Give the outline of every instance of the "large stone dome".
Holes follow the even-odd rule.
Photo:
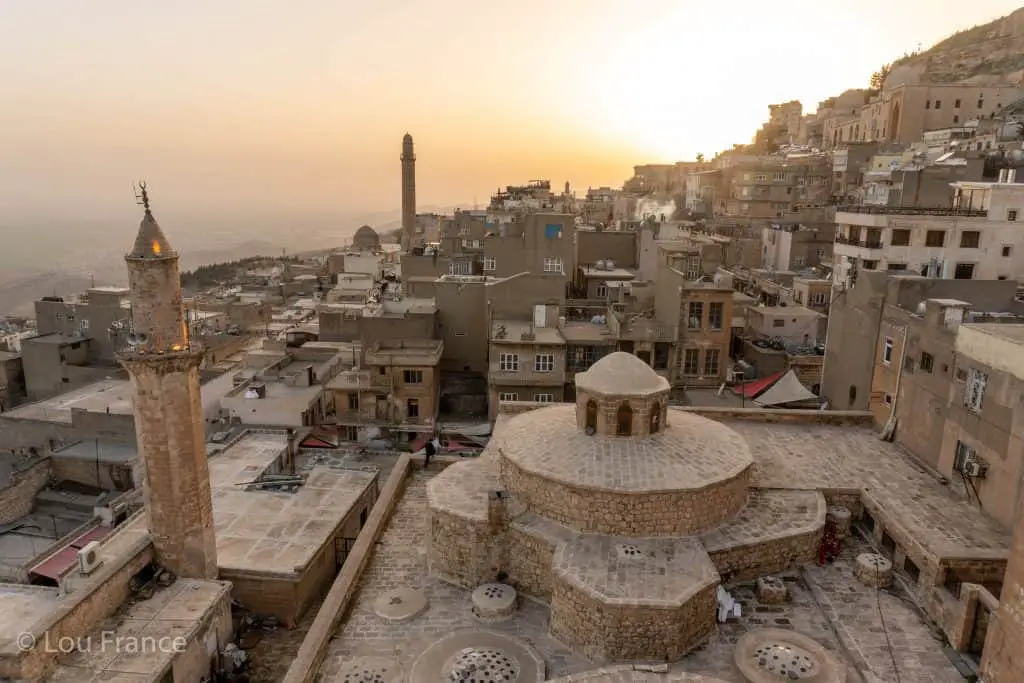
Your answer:
[[[356,232],[353,238],[353,244],[356,248],[364,250],[372,250],[380,248],[380,238],[376,231],[368,225],[362,225]]]

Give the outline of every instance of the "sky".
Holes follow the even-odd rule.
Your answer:
[[[752,0],[622,0],[483,2],[476,0],[301,0],[174,0],[0,0],[0,239],[17,239],[16,226],[42,222],[115,221],[134,214],[131,181],[145,177],[156,207],[178,215],[223,217],[330,215],[396,210],[400,203],[399,158],[402,134],[410,131],[416,142],[419,205],[483,204],[498,186],[542,177],[577,187],[622,184],[634,164],[688,159],[748,141],[767,114],[767,104],[799,98],[811,110],[818,101],[852,87],[864,87],[878,66],[967,26],[984,22],[1017,9],[1010,0],[860,0],[793,0],[782,5]]]

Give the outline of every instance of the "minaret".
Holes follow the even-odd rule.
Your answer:
[[[403,140],[401,160],[402,168],[402,248],[406,252],[413,244],[415,235],[416,217],[415,156],[412,136],[406,132]]]
[[[202,353],[190,340],[182,301],[178,256],[171,248],[150,209],[146,186],[142,183],[140,200],[145,210],[132,251],[126,255],[131,303],[131,332],[128,345],[119,354],[119,359],[131,375],[134,391],[134,416],[138,449],[143,470],[143,493],[158,563],[171,572],[185,578],[216,578],[218,573],[210,485],[198,372]]]

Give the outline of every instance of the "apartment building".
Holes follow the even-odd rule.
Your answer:
[[[506,277],[522,273],[530,273],[569,276],[575,269],[576,234],[575,217],[570,214],[532,213],[521,216],[517,221],[500,225],[497,234],[492,234],[484,241],[483,260],[483,274],[493,277]]]
[[[833,290],[828,319],[826,351],[823,374],[823,394],[835,409],[869,410],[876,359],[884,346],[885,336],[891,337],[895,345],[903,338],[899,328],[909,327],[900,311],[916,312],[927,299],[944,299],[969,303],[972,310],[993,313],[1021,313],[1023,304],[1016,301],[1017,283],[1013,281],[936,279],[915,275],[872,271],[862,273],[852,287],[841,287]],[[932,356],[932,365],[941,369],[943,363],[952,368],[952,363],[940,359],[950,357],[936,347],[922,348]],[[889,384],[876,389],[896,395],[894,381]],[[882,331],[882,322],[893,326],[894,333],[886,335]],[[942,340],[938,334],[923,334],[929,342]],[[911,334],[910,354],[918,353]],[[919,405],[916,414],[920,420],[924,413]],[[876,395],[876,400],[884,400],[884,396]],[[900,349],[894,347],[893,353],[901,353]]]
[[[509,401],[550,402],[562,401],[566,377],[566,343],[558,327],[558,306],[537,305],[533,320],[495,319],[491,326],[488,376],[489,394],[489,417],[493,420],[497,415],[500,403]]]
[[[836,214],[837,231],[834,249],[834,270],[837,283],[848,285],[863,271],[878,270],[901,271],[908,270],[943,279],[1014,279],[1024,273],[1024,232],[1018,227],[1024,202],[1024,185],[1008,183],[974,183],[952,182],[951,207],[943,209],[908,207],[875,207],[865,206],[843,207]]]
[[[770,224],[762,229],[762,258],[760,266],[767,269],[785,271],[797,271],[826,264],[831,268],[833,246],[835,241],[836,227],[834,222],[822,222],[809,225],[797,224]]]
[[[831,191],[832,165],[827,156],[822,154],[801,154],[778,158],[766,158],[758,161],[742,163],[730,169],[731,176],[729,193],[725,213],[729,215],[759,218],[780,218],[806,207],[822,206],[829,203]]]
[[[794,302],[811,310],[828,315],[833,286],[832,280],[813,277],[807,277],[795,276],[792,282],[792,297]]]

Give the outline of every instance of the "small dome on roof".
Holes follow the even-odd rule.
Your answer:
[[[592,393],[622,395],[648,394],[667,391],[671,388],[668,381],[659,375],[646,363],[633,354],[624,352],[614,352],[604,357],[584,372],[576,375],[575,382],[578,389]]]

